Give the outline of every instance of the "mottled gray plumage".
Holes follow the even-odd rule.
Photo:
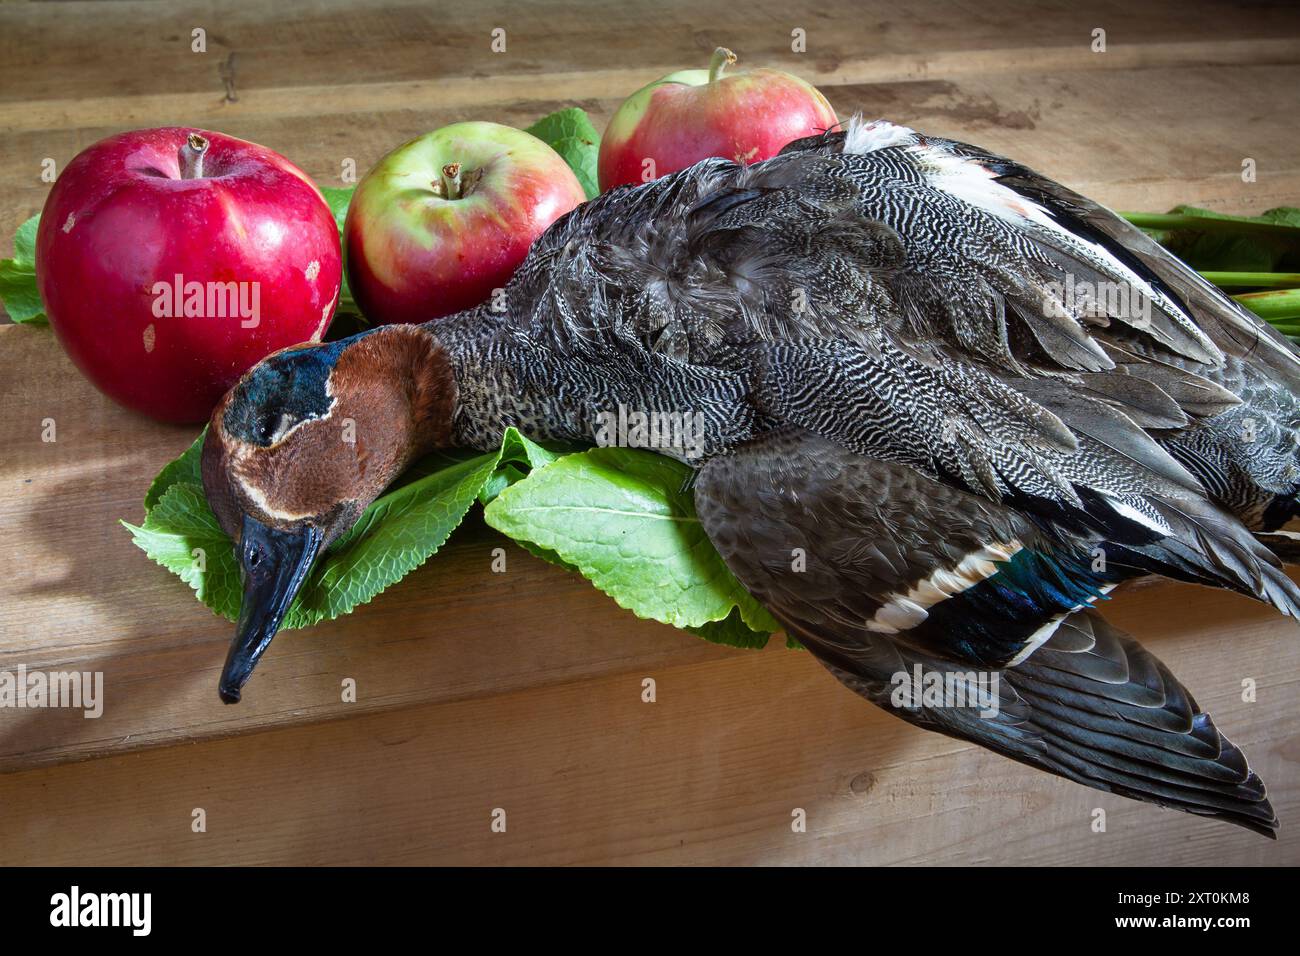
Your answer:
[[[1132,273],[1102,262],[1086,244],[992,214],[929,183],[927,163],[901,145],[859,154],[839,152],[845,134],[831,134],[748,169],[715,159],[646,186],[617,190],[574,211],[543,236],[506,292],[506,313],[477,309],[456,323],[475,342],[455,350],[472,374],[458,424],[466,440],[487,446],[503,419],[570,437],[590,438],[596,412],[616,406],[701,410],[716,452],[781,422],[796,422],[865,454],[899,460],[997,497],[1014,490],[1075,503],[1071,483],[1085,483],[1147,514],[1144,495],[1215,486],[1228,506],[1295,491],[1295,403],[1295,357],[1283,342],[1285,375],[1224,356],[1227,323],[1215,319],[1209,333],[1181,309],[1153,307],[1149,327],[1137,330],[1117,320],[1048,315],[1052,284],[1071,271],[1129,287]],[[1066,426],[1050,398],[1069,393],[1118,410],[1099,435]],[[1241,401],[1265,403],[1255,444],[1239,441],[1240,423],[1226,419],[1203,426],[1204,414]],[[1236,317],[1262,339],[1276,336],[1251,318]],[[1043,377],[1052,384],[1032,397],[1026,384]],[[1199,289],[1195,299],[1223,304],[1218,293]],[[960,155],[929,140],[928,151],[947,157]],[[439,337],[460,341],[452,326],[439,324]],[[1204,469],[1189,476],[1190,458]]]
[[[600,414],[619,407],[702,414],[705,443],[696,495],[701,520],[733,571],[844,683],[878,703],[891,672],[915,662],[932,669],[992,666],[1005,677],[1002,717],[989,722],[964,713],[892,709],[909,719],[1093,786],[1270,831],[1276,825],[1258,779],[1162,665],[1086,609],[1100,592],[1131,575],[1153,572],[1242,591],[1296,615],[1300,594],[1250,530],[1270,530],[1295,512],[1300,365],[1290,345],[1110,211],[1006,159],[886,124],[854,124],[848,130],[793,143],[779,157],[748,167],[713,159],[641,187],[617,189],[573,211],[541,237],[508,288],[501,314],[486,306],[429,327],[451,353],[459,394],[454,433],[462,444],[491,448],[507,424],[540,438],[594,439]],[[792,571],[790,554],[801,547],[810,555],[806,571]]]

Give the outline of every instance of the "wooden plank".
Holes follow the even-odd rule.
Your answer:
[[[323,84],[301,87],[276,87],[243,94],[233,103],[214,93],[144,93],[127,98],[114,95],[45,100],[34,105],[24,102],[0,103],[0,127],[23,131],[53,128],[83,128],[108,121],[122,127],[176,124],[214,126],[256,117],[319,116],[325,103],[331,112],[351,114],[399,104],[408,109],[433,110],[452,102],[463,108],[489,108],[502,103],[581,99],[591,96],[591,90],[633,90],[682,66],[665,63],[651,67],[560,71],[538,75],[528,73],[440,78],[346,86]],[[1300,39],[1283,38],[1270,40],[1214,41],[1134,47],[1100,56],[1079,45],[1047,50],[998,50],[924,59],[898,55],[824,69],[802,60],[793,67],[819,87],[1004,72],[1022,76],[1047,70],[1086,71],[1212,64],[1229,65],[1288,64],[1300,57]]]
[[[1103,794],[1025,768],[978,748],[916,730],[844,691],[806,652],[733,652],[724,660],[677,666],[648,665],[597,679],[82,763],[0,777],[0,862],[7,864],[871,864],[1300,864],[1300,791],[1294,770],[1300,751],[1294,718],[1300,703],[1300,647],[1292,626],[1280,630],[1268,609],[1193,587],[1168,587],[1111,601],[1112,619],[1137,633],[1187,681],[1267,782],[1284,825],[1278,843],[1233,827]],[[495,655],[524,653],[529,639],[516,630],[492,642]],[[1241,702],[1242,678],[1258,678],[1258,703]],[[790,831],[795,807],[807,811],[807,833]],[[506,810],[506,833],[488,829],[494,808]],[[190,832],[194,808],[206,811],[207,832]],[[642,703],[642,680],[656,680],[656,703]],[[1107,811],[1105,834],[1090,830],[1096,807]],[[610,631],[608,645],[636,640]]]
[[[1285,117],[1300,114],[1300,65],[1168,68],[1024,76],[997,74],[912,82],[886,82],[827,87],[828,95],[840,115],[880,115],[931,133],[969,140],[1013,157],[1118,208],[1161,210],[1189,200],[1226,211],[1253,212],[1294,201],[1300,190],[1300,152]],[[428,111],[392,103],[365,112],[304,117],[232,117],[221,126],[228,133],[268,145],[295,160],[323,185],[339,185],[343,160],[351,159],[361,174],[394,145],[440,125],[469,118],[486,118],[521,126],[573,101],[559,99],[476,108],[449,103]],[[17,132],[0,138],[0,225],[0,255],[10,255],[12,228],[40,209],[49,186],[38,179],[44,158],[52,158],[59,170],[83,147],[120,129],[116,126],[100,125],[82,129]],[[619,96],[592,95],[578,101],[601,128],[618,104]],[[1241,182],[1241,160],[1255,158],[1259,175],[1254,183]],[[150,124],[180,119],[155,116],[140,122]]]
[[[277,101],[276,110],[311,114],[338,109],[320,90],[376,85],[375,93],[438,97],[437,88],[449,81],[453,96],[495,96],[494,88],[525,99],[584,96],[592,76],[610,78],[629,90],[665,72],[700,62],[719,44],[733,47],[748,63],[784,65],[820,82],[836,83],[998,71],[1009,73],[1162,63],[1293,61],[1293,41],[1300,36],[1300,13],[1284,6],[1256,8],[1247,17],[1213,2],[1095,0],[1088,5],[941,0],[908,6],[884,0],[825,0],[811,9],[773,0],[748,4],[743,17],[726,0],[663,0],[654,7],[654,29],[646,29],[646,10],[614,0],[544,0],[527,4],[494,0],[459,6],[452,15],[438,5],[372,0],[311,0],[294,4],[291,16],[272,3],[213,5],[191,2],[42,4],[0,7],[0,127],[44,121],[54,127],[102,122],[103,112],[171,96],[189,117],[214,108],[259,109],[264,94]],[[221,68],[233,53],[237,101],[229,103]],[[192,53],[192,30],[207,30],[207,53]],[[1092,30],[1107,30],[1107,53],[1092,52]],[[805,30],[806,53],[792,52],[791,30]],[[492,30],[506,30],[506,50],[493,53]]]

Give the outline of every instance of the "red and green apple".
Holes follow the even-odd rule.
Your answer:
[[[494,289],[504,287],[540,233],[586,198],[574,172],[552,148],[527,132],[491,122],[464,122],[447,126],[405,144],[385,156],[357,185],[344,225],[344,245],[350,290],[366,318],[379,323],[421,322],[459,312],[488,300]]]
[[[829,103],[815,87],[789,73],[765,68],[726,76],[725,69],[736,61],[734,53],[718,47],[708,70],[688,70],[672,73],[640,89],[625,100],[611,118],[601,142],[598,161],[598,179],[602,191],[627,183],[639,184],[685,168],[708,157],[721,157],[748,164],[772,157],[791,141],[833,128],[838,121]]]

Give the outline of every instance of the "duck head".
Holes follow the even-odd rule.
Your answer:
[[[330,543],[352,527],[364,510],[415,457],[449,444],[457,390],[446,351],[426,328],[409,326],[385,326],[338,342],[295,347],[275,353],[248,371],[220,402],[212,414],[202,454],[202,476],[207,499],[221,526],[234,542],[244,591],[236,633],[221,676],[219,691],[225,703],[238,702],[242,688],[275,635],[289,607],[315,563]]]

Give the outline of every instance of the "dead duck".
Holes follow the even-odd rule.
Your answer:
[[[382,327],[342,341],[281,351],[251,370],[214,410],[203,454],[203,483],[215,514],[237,545],[244,581],[243,609],[219,690],[234,702],[315,559],[414,458],[440,446],[494,447],[511,424],[536,439],[592,441],[603,412],[617,407],[692,412],[705,422],[694,493],[700,521],[736,576],[851,690],[910,721],[1093,787],[1274,833],[1277,822],[1260,780],[1167,668],[1094,610],[1095,600],[1123,580],[1149,573],[1240,591],[1296,616],[1300,593],[1256,535],[1290,519],[1297,507],[1300,361],[1290,344],[1108,210],[1010,160],[886,123],[851,122],[847,129],[795,142],[774,159],[747,167],[712,159],[643,186],[619,188],[578,208],[543,234],[506,290],[504,312],[484,306],[427,325]],[[901,688],[900,674],[961,688],[993,676],[997,707],[939,706]]]

